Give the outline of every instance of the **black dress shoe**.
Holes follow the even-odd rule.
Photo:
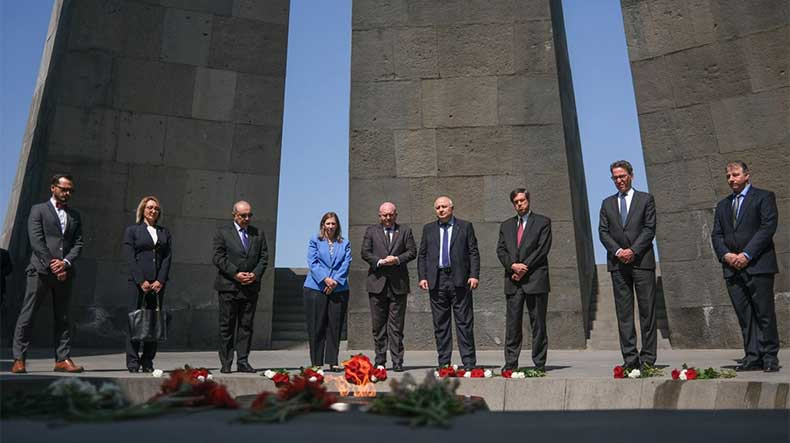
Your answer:
[[[329,365],[328,369],[326,370],[329,372],[333,372],[335,373],[344,371],[346,369],[342,366],[336,365]]]
[[[394,364],[392,370],[395,372],[403,372],[404,370],[403,365],[401,364],[396,364],[395,366]]]
[[[779,371],[781,367],[778,363],[779,362],[769,362],[764,364],[763,371],[766,372],[779,372]]]
[[[763,370],[763,366],[762,363],[756,362],[752,362],[754,363],[743,363],[735,367],[735,371],[741,372],[750,371],[756,371]]]
[[[509,370],[514,371],[517,369],[517,365],[513,365],[505,364],[501,369],[501,371],[505,371]]]
[[[129,373],[137,373],[139,372],[139,368],[137,367],[130,367],[126,369],[128,369]]]
[[[238,372],[249,373],[253,373],[257,371],[248,363],[246,362],[240,362],[238,363],[237,364],[237,370]]]
[[[221,373],[225,374],[229,374],[232,372],[230,366],[222,366],[220,370]]]

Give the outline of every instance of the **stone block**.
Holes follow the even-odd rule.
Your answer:
[[[480,257],[481,267],[492,267],[497,268],[502,266],[496,254],[496,249],[499,236],[499,232],[500,224],[493,222],[474,222],[475,233],[478,240],[478,246]]]
[[[235,72],[201,68],[198,68],[196,73],[195,88],[193,99],[192,117],[210,120],[228,121],[232,121],[237,75]]]
[[[631,62],[650,58],[652,54],[648,42],[650,35],[648,28],[650,21],[650,15],[648,3],[637,1],[629,4],[621,3],[621,8],[629,58]]]
[[[126,165],[111,162],[103,163],[87,163],[69,164],[50,161],[46,163],[44,177],[48,177],[57,172],[68,170],[73,175],[76,192],[69,204],[78,210],[96,210],[100,212],[124,212],[124,196],[122,190],[126,188],[128,177],[128,169]],[[117,191],[108,193],[108,189]]]
[[[386,29],[374,29],[370,30],[352,30],[351,49],[352,54],[351,61],[351,77],[354,81],[391,80],[396,78],[394,66],[394,50],[393,31]]]
[[[741,53],[745,57],[753,91],[758,92],[787,86],[787,76],[789,55],[787,42],[790,41],[790,27],[786,26],[769,31],[745,36],[737,40],[737,44]]]
[[[639,409],[642,380],[611,380],[577,379],[566,379],[564,410],[627,409]]]
[[[684,308],[675,308],[668,301],[667,306],[667,314],[670,327],[671,341],[673,348],[690,349],[708,348],[717,349],[732,348],[737,349],[742,348],[743,344],[738,322],[732,306],[704,306]]]
[[[505,175],[513,173],[516,162],[511,127],[499,127],[462,128],[442,129],[436,130],[436,146],[438,169],[438,176],[446,176]]]
[[[70,302],[70,306],[80,305],[89,306],[96,304],[96,276],[99,265],[99,261],[93,258],[81,256],[74,264],[72,287],[72,294]],[[44,303],[44,305],[50,304],[49,309],[43,318],[45,318],[44,322],[52,323],[53,315],[51,311],[51,303]],[[39,343],[52,344],[52,334],[49,339]],[[22,302],[24,292],[20,290],[20,297],[19,301]],[[36,321],[34,329],[41,324],[41,321]],[[27,278],[25,278],[25,293],[27,288],[26,283]],[[41,318],[41,314],[36,313],[37,316]]]
[[[118,349],[124,345],[126,333],[126,328],[122,320],[128,311],[127,307],[120,308],[89,306],[83,306],[73,305],[71,318],[73,323],[72,338],[72,343],[82,343],[97,347],[108,349]]]
[[[710,236],[713,227],[712,210],[695,210],[684,212],[661,213],[657,214],[657,236],[661,249],[662,260],[672,261],[707,260],[715,261]]]
[[[497,115],[497,79],[493,77],[464,77],[422,81],[422,125],[427,128],[444,127],[483,126],[493,126],[498,124]]]
[[[393,131],[386,129],[379,129],[367,130],[355,129],[350,131],[349,140],[349,177],[363,178],[376,177],[392,177],[396,176],[396,168],[392,167],[396,164]]]
[[[515,22],[514,27],[514,49],[513,53],[514,67],[516,73],[556,73],[557,69],[553,33],[551,21],[547,20],[534,21],[530,20],[526,22]]]
[[[174,237],[173,256],[178,263],[189,265],[208,265],[212,264],[213,254],[213,247],[212,242],[217,227],[221,222],[203,219],[180,217],[172,217],[168,219],[169,228]],[[226,209],[229,211],[231,202]],[[227,223],[231,223],[229,216]]]
[[[399,78],[435,78],[439,76],[439,61],[437,50],[437,38],[436,29],[432,27],[394,29],[394,42],[393,55],[395,75]]]
[[[575,229],[572,221],[552,221],[552,240],[551,251],[549,255],[549,265],[556,265],[562,267],[572,267],[576,265],[576,250]]]
[[[233,12],[234,0],[158,0],[161,5],[169,7],[202,12],[225,16],[229,16]]]
[[[530,208],[534,211],[550,218],[554,224],[561,222],[573,222],[573,212],[570,186],[568,181],[556,179],[558,175],[542,173],[536,174],[526,174],[524,182],[528,190],[532,190],[530,197]],[[559,165],[555,170],[557,174],[567,174]],[[576,253],[574,248],[572,248],[574,257]]]
[[[644,155],[646,164],[651,165],[658,163],[672,162],[704,157],[717,154],[719,149],[716,137],[716,132],[711,114],[710,105],[706,103],[698,105],[643,114],[639,115],[639,122]],[[689,150],[690,145],[695,148]]]
[[[436,130],[430,129],[420,129],[416,130],[398,130],[394,131],[394,145],[396,172],[397,177],[415,177],[436,176],[438,172],[436,138]],[[352,131],[351,139],[353,144],[356,131]]]
[[[123,239],[123,234],[125,227],[134,223],[134,214],[128,211],[123,212],[100,209],[84,209],[77,207],[81,214],[83,225],[83,239],[85,243],[80,258],[88,258],[100,260],[114,260],[121,256],[121,247]]]
[[[457,395],[478,395],[483,396],[490,411],[505,411],[505,406],[504,402],[505,398],[505,383],[509,380],[497,379],[499,380],[485,379],[473,379],[463,379],[457,391]]]
[[[735,0],[724,0],[726,1],[711,2],[710,9],[717,25],[717,39],[723,40],[729,37],[743,35],[771,29],[788,24],[788,14],[787,3],[782,0],[768,0],[761,3],[759,8],[752,8],[749,4]]]
[[[195,76],[195,68],[191,66],[134,59],[116,58],[113,69],[113,105],[120,110],[125,110],[187,117],[191,115]]]
[[[237,17],[223,17],[215,16],[213,20],[211,42],[208,63],[208,67],[247,73],[280,77],[285,75],[288,29],[287,25],[269,23]]]
[[[161,51],[161,59],[166,62],[187,64],[199,66],[205,66],[208,62],[213,15],[180,9],[168,8],[165,14],[165,28],[162,36]]]
[[[120,112],[119,116],[117,158],[117,162],[150,165],[162,165],[164,160],[165,136],[167,125],[167,118],[159,115],[128,112]]]
[[[467,76],[505,75],[514,73],[514,31],[512,25],[494,24],[474,24],[459,26],[439,27],[437,32],[439,69],[443,77]]]
[[[207,309],[205,310],[189,310],[173,312],[174,317],[181,313],[188,314],[189,322],[189,329],[181,335],[188,341],[189,348],[197,350],[205,350],[216,351],[218,343],[218,310]],[[255,339],[259,332],[253,329],[253,349],[259,349]]]
[[[646,113],[675,107],[675,101],[670,79],[672,75],[670,71],[670,63],[665,56],[651,59],[631,62],[632,79],[633,78],[637,109],[639,115]]]
[[[742,409],[754,409],[758,405],[760,394],[760,386],[762,383],[756,382],[748,383],[742,382],[718,380],[716,388],[715,409],[725,410]]]
[[[562,125],[558,124],[551,125],[517,126],[512,127],[514,150],[517,155],[524,159],[518,170],[525,175],[532,174],[549,173],[549,171],[556,171],[559,167],[564,173],[567,168],[567,156]]]
[[[375,27],[381,27],[393,25],[405,25],[408,20],[408,11],[407,0],[371,0],[362,2],[358,1],[352,2],[352,25],[353,29],[365,29]]]
[[[260,228],[264,230],[266,234],[271,248],[274,244],[275,234],[274,236],[277,220],[277,210],[279,183],[279,175],[270,176],[247,174],[238,174],[233,198],[224,209],[226,217],[230,216],[229,210],[233,203],[238,200],[247,200],[251,205],[255,214],[254,222]],[[271,264],[273,265],[274,255],[270,255]]]
[[[406,313],[404,329],[404,343],[405,349],[412,350],[436,350],[436,344],[434,334],[432,316],[430,312],[415,312],[410,310]],[[369,325],[365,329],[366,338],[371,344],[367,349],[372,349],[372,339],[370,332],[373,329]],[[365,320],[370,324],[370,317],[368,313]],[[351,336],[349,330],[349,338]]]
[[[354,81],[351,88],[351,101],[350,125],[351,129],[370,128],[387,128],[394,129],[419,128],[421,119],[420,98],[420,83],[416,81],[358,82]]]
[[[521,125],[526,124],[544,125],[561,123],[562,119],[559,96],[559,88],[556,76],[541,74],[531,74],[502,77],[498,78],[498,119],[501,124]]]
[[[787,383],[773,383],[764,382],[759,383],[760,391],[759,401],[756,407],[760,409],[770,409],[781,408],[784,404],[786,408],[788,398],[787,394],[790,387]]]
[[[472,23],[509,23],[515,20],[529,20],[546,19],[550,16],[549,2],[543,1],[496,0],[492,1],[482,0],[452,0],[437,2],[430,0],[418,0],[409,2],[407,12],[410,23],[421,25],[446,25]]]
[[[187,191],[188,170],[177,168],[170,168],[159,166],[137,165],[129,165],[129,178],[125,203],[124,207],[127,212],[134,212],[143,196],[156,195],[160,201],[162,211],[161,215],[163,224],[171,222],[171,216],[182,215],[183,199]]]
[[[136,295],[131,294],[129,286],[130,272],[129,265],[124,261],[120,261],[117,259],[106,259],[97,261],[94,271],[90,276],[94,281],[86,285],[82,284],[79,286],[81,291],[85,290],[89,288],[93,289],[92,298],[90,301],[84,300],[85,303],[111,309],[118,307],[125,307],[129,313],[137,303]]]
[[[234,127],[232,123],[170,117],[167,121],[167,133],[165,143],[164,159],[165,165],[174,167],[216,170],[227,170],[230,163],[230,156],[233,139]]]
[[[484,220],[484,198],[479,191],[483,186],[483,177],[442,177],[438,178],[428,177],[426,178],[415,178],[409,179],[409,193],[412,211],[411,223],[417,226],[436,220],[436,216],[433,207],[436,198],[442,195],[448,195],[454,203],[455,216],[465,220],[475,222]]]
[[[787,145],[790,141],[790,137],[787,130],[788,124],[786,117],[788,107],[787,92],[783,89],[729,98],[711,103],[711,110],[720,152],[726,153],[764,147],[780,143]]]
[[[355,30],[352,34],[352,80],[359,81],[409,79],[437,77],[438,73],[437,39],[435,29],[430,26],[420,28],[386,29]]]
[[[230,161],[230,170],[234,172],[252,173],[270,176],[279,176],[281,155],[282,127],[258,126],[237,124],[235,128]]]
[[[580,297],[579,285],[580,287],[578,268],[564,264],[554,265],[550,264],[549,271],[551,286],[549,301],[548,310],[557,312],[580,311],[582,308],[582,301]]]
[[[718,169],[720,163],[711,158],[699,158],[678,162],[655,164],[647,171],[650,188],[654,193],[656,207],[662,217],[678,217],[673,211],[686,210],[695,210],[695,212],[709,211],[718,199],[716,193],[716,186],[720,181],[718,174],[713,172]],[[657,229],[673,228],[673,225],[662,225]],[[671,216],[668,212],[673,212]],[[707,221],[712,222],[711,218]]]
[[[521,176],[509,175],[488,175],[484,177],[484,184],[483,193],[485,196],[485,209],[484,220],[487,222],[502,222],[511,217],[515,216],[515,211],[509,197],[510,192],[516,188],[526,186]]]
[[[110,161],[115,158],[118,114],[114,111],[103,108],[86,108],[57,105],[48,144],[48,158],[66,161],[86,161],[90,162],[105,161]]]
[[[713,306],[728,306],[730,301],[722,273],[720,264],[713,258],[688,261],[676,261],[662,260],[661,264],[662,270],[662,281],[665,299],[668,305],[677,308]],[[700,278],[701,274],[710,278]]]
[[[504,328],[505,317],[504,310],[498,311],[476,311],[474,314],[475,325],[474,323],[476,350],[501,350],[505,341]],[[500,295],[501,299],[505,297]]]
[[[108,54],[93,50],[82,52],[67,52],[64,57],[60,73],[60,83],[69,87],[57,88],[56,96],[59,103],[85,107],[90,107],[102,105],[108,105],[112,102],[113,58]]]
[[[349,225],[366,225],[378,222],[378,208],[383,201],[391,201],[398,207],[399,221],[414,224],[412,214],[413,203],[409,194],[409,179],[403,178],[389,178],[357,179],[351,178],[349,189],[349,201],[354,202],[354,210],[349,212]]]
[[[563,410],[564,406],[564,399],[566,391],[566,379],[548,379],[528,379],[524,380],[510,379],[504,379],[504,410],[507,411]]]
[[[239,0],[234,3],[234,11],[233,15],[240,17],[257,20],[270,23],[285,25],[289,25],[289,18],[290,0],[270,0],[263,2],[256,0]]]
[[[583,313],[580,307],[580,311],[549,311],[547,314],[547,332],[550,349],[584,349],[586,346],[586,329],[584,325]]]
[[[373,349],[372,330],[370,314],[365,312],[348,312],[348,327],[347,325],[348,347],[351,349]],[[404,336],[407,337],[410,335],[410,331],[408,319],[409,315],[407,312],[407,320],[404,329]],[[414,349],[412,346],[406,345],[406,349]]]
[[[284,77],[274,77],[244,74],[239,73],[237,77],[236,95],[234,101],[235,105],[233,118],[236,123],[266,126],[282,126],[284,98]]]
[[[704,383],[684,382],[674,382],[680,384],[680,390],[678,394],[677,409],[715,409],[717,393],[717,387],[708,386]],[[719,385],[720,381],[710,381],[710,383]]]
[[[170,279],[166,287],[166,303],[168,308],[200,310],[218,310],[218,297],[214,287],[214,283],[217,273],[216,267],[212,264],[189,264],[180,262],[181,258],[174,251],[170,274]],[[185,235],[178,237],[173,233],[174,246],[181,242],[190,243],[190,238]],[[198,242],[211,244],[211,238],[205,238]],[[188,234],[188,232],[179,232],[179,234]]]
[[[69,48],[75,50],[98,50],[116,55],[154,59],[159,57],[163,31],[165,9],[159,6],[139,2],[88,0],[74,3],[73,14],[69,39]]]

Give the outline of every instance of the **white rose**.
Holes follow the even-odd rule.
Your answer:
[[[459,365],[456,364],[452,365],[453,370],[457,370],[456,371],[458,370],[458,366]]]
[[[315,382],[317,381],[317,377],[313,376],[312,376],[307,380],[310,382]]]
[[[153,377],[159,378],[163,376],[164,372],[163,370],[159,369],[155,369],[152,373]]]
[[[213,379],[213,375],[212,374],[208,374],[206,378],[207,380],[211,380]]]
[[[205,377],[201,375],[202,376],[198,376],[197,379],[199,382],[203,382],[205,381]]]
[[[641,375],[641,373],[639,369],[633,369],[628,375],[629,378],[639,378]]]
[[[384,369],[386,368],[382,365],[379,365],[378,364],[377,369]]]
[[[439,375],[440,375],[438,371],[434,371],[434,375],[435,377],[439,377]]]
[[[679,377],[680,380],[687,380],[687,370],[685,369],[683,369],[680,374]]]
[[[523,379],[526,378],[526,374],[523,372],[514,372],[513,374],[513,378]]]
[[[270,380],[275,374],[275,372],[271,370],[266,370],[264,373],[265,377],[269,378]]]
[[[324,375],[324,371],[323,369],[319,369],[315,372],[318,372],[316,373],[323,376]]]
[[[377,377],[375,376],[371,376],[370,380],[375,383],[376,382],[378,381]]]
[[[471,378],[471,371],[466,371],[463,376],[465,377],[463,378]]]
[[[492,376],[493,374],[491,370],[490,369],[486,369],[484,373],[484,377],[487,378],[493,377]]]

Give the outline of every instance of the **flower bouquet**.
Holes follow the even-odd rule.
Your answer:
[[[654,367],[649,365],[644,365],[641,370],[637,368],[629,369],[619,365],[614,367],[613,372],[614,379],[619,379],[630,378],[632,379],[643,378],[657,377],[665,375],[663,369]]]
[[[336,396],[328,392],[322,384],[316,381],[311,381],[301,376],[295,376],[291,381],[280,386],[276,393],[265,391],[259,394],[251,405],[249,414],[238,419],[244,423],[269,422],[277,422],[281,423],[296,415],[314,411],[323,411],[328,410],[330,406],[336,402]]]
[[[308,367],[302,369],[299,375],[304,378],[311,382],[319,383],[320,384],[324,383],[324,371],[319,367]]]
[[[290,382],[290,376],[288,372],[284,369],[276,369],[272,370],[270,369],[263,372],[263,376],[273,381],[276,387],[279,387]]]
[[[545,377],[546,374],[545,371],[532,368],[519,368],[514,370],[509,369],[501,371],[501,376],[505,378],[520,379],[530,378]]]
[[[690,367],[685,362],[680,369],[673,369],[671,373],[672,380],[679,380],[683,381],[687,380],[706,379],[731,378],[736,377],[736,371],[729,369],[725,369],[717,370],[713,368],[708,368],[701,371],[694,367]]]
[[[363,385],[369,382],[375,383],[379,381],[383,381],[387,379],[387,373],[385,367],[380,365],[375,367],[368,357],[362,354],[358,354],[341,363],[345,369],[345,378],[347,382],[356,385]]]
[[[477,368],[466,370],[458,367],[458,365],[444,365],[434,371],[434,376],[440,378],[451,378],[455,377],[462,378],[490,378],[493,376],[493,372],[489,369]]]

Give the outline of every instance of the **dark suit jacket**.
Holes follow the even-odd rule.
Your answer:
[[[388,280],[392,293],[399,295],[410,293],[409,276],[407,263],[415,259],[417,255],[417,250],[411,229],[406,225],[395,224],[393,228],[392,240],[387,248],[384,227],[380,224],[368,226],[363,238],[361,258],[370,265],[366,283],[368,293],[381,293]],[[378,261],[390,255],[397,256],[399,260],[399,265],[377,267]]]
[[[744,271],[751,275],[756,274],[771,274],[778,273],[778,267],[773,240],[778,224],[778,211],[774,193],[770,191],[759,189],[752,186],[741,202],[741,206],[735,227],[732,222],[732,201],[734,195],[729,196],[719,202],[715,210],[714,219],[714,225],[711,236],[714,250],[718,259],[722,264],[724,277],[732,277],[737,272],[723,261],[724,255],[729,252],[736,253],[746,252],[751,258]]]
[[[503,222],[500,227],[497,249],[497,255],[505,270],[505,278],[504,289],[506,295],[514,294],[520,286],[526,294],[546,293],[550,291],[548,256],[552,243],[551,221],[548,217],[532,212],[528,216],[520,247],[517,247],[518,216],[515,216]],[[514,263],[524,263],[528,268],[527,272],[517,283],[510,279],[513,274],[511,267]]]
[[[13,268],[9,252],[5,249],[0,249],[0,304],[2,304],[6,290],[6,277],[11,273]]]
[[[143,222],[125,228],[122,253],[130,268],[129,280],[134,282],[138,286],[144,281],[158,281],[164,285],[168,279],[171,261],[172,237],[166,228],[156,225],[157,243],[154,243],[147,229],[147,225]]]
[[[230,291],[249,290],[259,292],[262,277],[268,263],[268,249],[264,233],[252,226],[248,226],[248,236],[250,244],[249,250],[245,251],[235,226],[232,222],[218,228],[214,237],[213,244],[214,250],[213,263],[219,269],[215,280],[214,289],[221,292]],[[253,272],[256,276],[256,281],[250,285],[244,286],[233,278],[237,272]]]
[[[620,221],[619,202],[618,193],[603,200],[600,212],[599,229],[599,237],[601,242],[607,250],[607,271],[615,271],[622,264],[615,255],[618,249],[632,249],[635,255],[635,259],[630,265],[637,269],[655,269],[655,257],[652,243],[656,233],[656,217],[654,197],[650,194],[635,190],[624,227]]]
[[[66,207],[67,223],[65,233],[61,232],[60,221],[54,208],[49,201],[32,206],[28,221],[28,234],[32,252],[30,263],[27,269],[31,270],[35,269],[38,273],[45,274],[51,273],[48,265],[53,258],[68,260],[73,266],[80,254],[83,246],[81,218],[78,212],[70,207]]]
[[[452,231],[449,253],[452,271],[452,279],[456,287],[465,287],[469,278],[479,279],[480,267],[480,260],[476,237],[472,223],[456,218]],[[438,222],[432,222],[424,225],[418,257],[418,270],[419,280],[428,280],[430,289],[435,289],[438,279],[438,274],[440,239],[440,228]]]

